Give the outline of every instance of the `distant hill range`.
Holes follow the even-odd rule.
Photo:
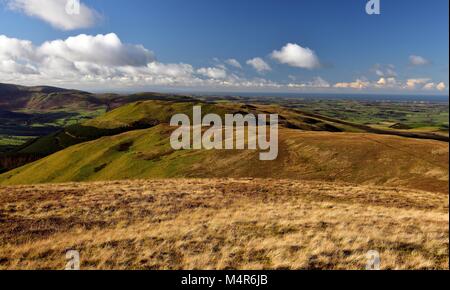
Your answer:
[[[45,111],[65,109],[66,110],[93,110],[103,108],[110,110],[121,106],[128,103],[143,100],[175,100],[179,101],[188,100],[192,100],[192,98],[185,96],[175,96],[170,94],[156,93],[151,92],[127,95],[113,94],[96,94],[84,91],[47,86],[34,86],[30,87],[11,84],[6,84],[0,83],[0,110],[12,111],[19,110]]]
[[[30,87],[8,84],[0,84],[0,109],[12,111],[11,110],[29,109],[32,110],[47,110],[61,108],[93,108],[105,105],[101,101],[91,93],[75,90],[70,90],[47,86],[40,86]]]

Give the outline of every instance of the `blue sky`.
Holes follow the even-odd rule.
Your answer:
[[[3,37],[3,48],[0,47],[0,81],[34,84],[40,82],[83,88],[140,90],[145,88],[232,91],[364,92],[448,94],[449,62],[448,0],[381,0],[381,15],[368,15],[365,10],[367,0],[287,0],[283,1],[255,0],[157,0],[80,0],[84,8],[79,15],[67,15],[64,6],[68,0],[39,0],[40,5],[36,6],[36,0],[0,0],[0,33]],[[22,48],[29,42],[32,47],[24,56],[9,51],[17,48],[17,40]],[[64,44],[64,53],[59,52],[57,40],[64,42],[81,34],[89,35]],[[111,44],[111,38],[95,38],[113,33],[115,37]],[[230,65],[229,59],[237,60],[241,67]],[[96,54],[107,54],[113,55],[107,60]],[[45,49],[41,48],[45,42],[50,42]]]

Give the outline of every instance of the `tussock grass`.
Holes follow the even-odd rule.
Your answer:
[[[79,250],[81,254],[81,267],[85,269],[365,269],[366,254],[370,249],[381,252],[381,269],[448,269],[449,256],[448,247],[449,234],[448,195],[417,190],[309,181],[246,179],[172,179],[168,180],[144,180],[0,187],[0,269],[63,269],[65,265],[65,253],[69,250]]]

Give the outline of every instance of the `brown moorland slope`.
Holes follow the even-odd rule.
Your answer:
[[[78,108],[89,109],[103,106],[102,102],[96,98],[93,94],[84,91],[65,89],[56,87],[44,86],[38,86],[30,87],[11,84],[6,84],[0,83],[0,108],[7,110],[21,110],[25,109],[30,110],[42,110]]]
[[[448,196],[444,194],[397,188],[362,186],[339,183],[281,180],[239,179],[168,179],[164,180],[145,180],[0,187],[0,269],[63,269],[66,263],[65,254],[68,250],[80,250],[82,269],[364,269],[367,261],[366,252],[376,250],[381,254],[381,269],[448,269],[449,258],[448,243],[449,237]]]

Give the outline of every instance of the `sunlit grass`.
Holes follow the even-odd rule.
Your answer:
[[[0,225],[0,269],[63,269],[67,250],[79,250],[81,255],[81,267],[85,269],[364,269],[367,262],[366,252],[373,250],[380,252],[382,269],[448,269],[448,221],[448,196],[444,194],[396,188],[386,188],[322,182],[298,182],[285,180],[237,179],[168,179],[158,180],[117,181],[102,183],[78,183],[54,185],[7,187],[0,188],[0,209],[2,213]]]

